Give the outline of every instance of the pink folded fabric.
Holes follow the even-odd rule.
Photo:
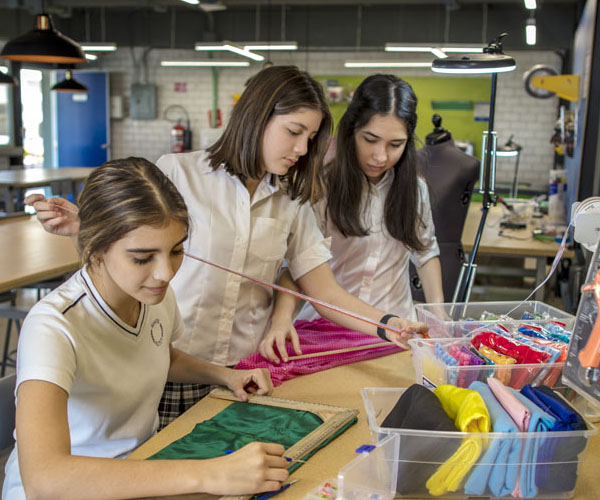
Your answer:
[[[290,361],[286,363],[275,364],[267,360],[261,354],[256,353],[239,361],[235,369],[267,368],[270,372],[274,387],[299,375],[308,374],[328,369],[337,366],[383,356],[405,350],[391,343],[389,345],[376,348],[344,353]],[[298,334],[302,353],[307,354],[380,343],[381,339],[353,331],[342,327],[322,318],[311,321],[298,320],[294,325]],[[296,355],[291,344],[288,340],[286,347],[289,356]]]
[[[516,424],[520,432],[527,432],[529,427],[529,423],[531,415],[527,407],[520,402],[512,392],[497,379],[491,377],[487,379],[488,386],[498,401]],[[517,477],[515,488],[511,493],[513,497],[518,498],[522,497],[522,493],[520,485],[520,473]],[[522,449],[521,456],[522,458]]]

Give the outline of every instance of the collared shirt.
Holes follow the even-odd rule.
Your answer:
[[[157,164],[179,189],[188,207],[191,220],[190,237],[186,244],[186,251],[190,254],[270,282],[275,281],[282,262],[286,260],[293,278],[298,278],[330,259],[329,243],[321,234],[310,206],[291,199],[279,181],[272,185],[270,173],[261,180],[251,200],[248,191],[238,177],[230,175],[222,167],[214,170],[209,166],[205,151],[162,156]],[[171,282],[184,320],[185,332],[173,345],[196,357],[223,365],[231,365],[256,351],[265,331],[273,306],[273,290],[185,256],[179,271]]]
[[[376,185],[365,185],[365,190],[370,189],[370,194],[363,192],[363,203],[367,203],[361,211],[363,225],[369,232],[368,236],[354,237],[344,237],[325,214],[326,200],[321,200],[313,207],[320,227],[324,235],[332,238],[331,249],[333,256],[330,264],[338,282],[344,289],[368,304],[379,309],[405,318],[416,319],[409,282],[409,258],[418,268],[439,254],[426,183],[419,177],[419,211],[425,227],[418,225],[419,236],[426,249],[421,252],[412,252],[401,242],[390,235],[385,226],[384,217],[385,200],[392,184],[394,172],[390,169]],[[319,316],[310,304],[306,304],[299,316],[300,319],[313,319]]]

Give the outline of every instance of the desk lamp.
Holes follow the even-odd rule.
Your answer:
[[[453,303],[460,302],[468,302],[475,273],[475,267],[474,262],[477,254],[489,209],[492,203],[496,204],[495,189],[496,133],[494,129],[494,117],[496,96],[497,78],[497,73],[512,71],[517,67],[514,59],[504,54],[502,50],[502,40],[507,34],[503,33],[483,49],[483,53],[465,54],[459,54],[443,58],[434,59],[431,68],[434,72],[452,74],[491,74],[491,89],[489,123],[488,130],[483,133],[482,154],[480,173],[479,191],[483,194],[482,213],[472,250],[467,263],[463,263],[453,298]],[[487,143],[491,142],[490,148]]]
[[[518,193],[518,174],[520,154],[522,146],[512,141],[514,135],[511,135],[508,140],[505,144],[497,148],[496,155],[498,157],[515,157],[516,160],[514,173],[513,178],[512,186],[509,194],[510,198],[516,198]]]

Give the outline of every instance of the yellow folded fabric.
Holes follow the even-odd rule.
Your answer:
[[[505,385],[510,385],[510,383],[512,372],[510,367],[503,368],[502,365],[511,365],[516,363],[515,359],[497,352],[485,345],[481,344],[478,351],[498,366],[494,376],[500,380]]]
[[[449,385],[442,385],[433,390],[440,401],[444,410],[449,417],[453,419],[458,430],[465,432],[483,433],[490,432],[491,426],[489,414],[482,398],[478,392]],[[454,492],[458,490],[464,478],[481,454],[486,443],[478,435],[464,439],[461,445],[453,455],[444,462],[428,480],[426,485],[431,496],[439,496],[449,492]]]

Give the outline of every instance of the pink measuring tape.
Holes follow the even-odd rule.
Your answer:
[[[291,295],[297,298],[326,308],[353,318],[398,334],[408,333],[408,330],[398,330],[387,325],[339,307],[303,294],[264,280],[256,278],[236,270],[231,269],[227,267],[190,254],[185,251],[185,255],[190,258],[219,269],[236,275],[272,289]]]

